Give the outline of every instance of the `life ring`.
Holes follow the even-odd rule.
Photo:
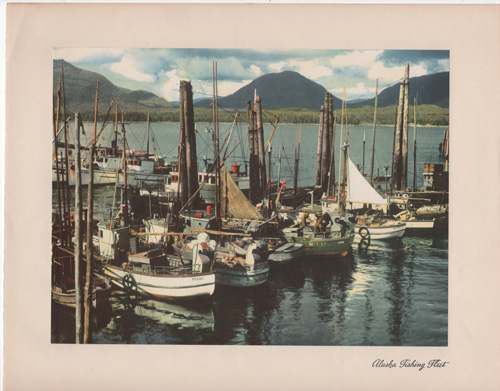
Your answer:
[[[358,232],[362,239],[369,239],[370,237],[370,233],[367,227],[364,226],[360,228]]]
[[[135,279],[133,275],[129,273],[122,278],[122,284],[124,289],[129,292],[136,292],[137,290],[137,284]]]

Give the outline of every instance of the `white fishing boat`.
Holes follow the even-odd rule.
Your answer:
[[[262,262],[253,253],[257,246],[254,242],[248,249],[247,254],[245,258],[237,257],[227,252],[218,251],[214,267],[215,271],[216,283],[221,285],[244,288],[257,286],[265,283],[268,279],[270,267],[267,261]]]
[[[405,210],[394,216],[398,219],[406,223],[407,233],[423,232],[421,233],[428,232],[432,232],[435,226],[435,218],[423,220],[417,218],[414,213],[407,210]]]
[[[105,260],[102,264],[105,274],[113,284],[122,289],[143,296],[169,300],[180,299],[186,300],[211,296],[215,288],[215,274],[211,263],[208,257],[202,255],[199,246],[193,249],[193,261],[185,262],[177,257],[168,256],[161,250],[155,249],[139,253],[130,253],[125,257],[126,253],[134,239],[130,234],[128,227],[114,227],[114,223],[98,223],[99,233],[99,248],[100,256]]]

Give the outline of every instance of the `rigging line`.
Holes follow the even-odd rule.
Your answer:
[[[286,149],[284,147],[283,151],[285,155],[285,161],[287,162],[289,169],[289,174],[293,176],[292,172],[293,173],[294,172],[290,164],[290,160],[287,155],[286,153]]]

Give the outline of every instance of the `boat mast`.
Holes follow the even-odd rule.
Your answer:
[[[150,112],[148,109],[147,116],[147,151],[146,158],[149,159],[149,153],[150,135]]]
[[[417,151],[416,138],[416,125],[417,121],[416,112],[416,96],[414,99],[414,144],[413,163],[413,190],[415,193],[416,189],[416,155]]]
[[[123,200],[124,204],[123,219],[125,228],[128,224],[128,210],[127,187],[127,171],[126,148],[126,135],[124,121],[124,113],[122,109],[122,117],[121,121],[122,127],[122,137],[123,159]]]
[[[298,175],[299,165],[300,147],[300,143],[301,125],[297,124],[296,136],[295,149],[295,156],[294,177],[294,185],[293,202],[293,206],[295,210],[297,206],[297,197]]]
[[[373,124],[372,143],[372,147],[371,164],[370,183],[373,187],[373,178],[374,164],[375,142],[376,129],[377,115],[378,90],[378,80],[377,78],[376,83],[375,99],[374,106],[374,119]]]
[[[117,142],[118,132],[118,102],[116,99],[115,106],[115,128],[114,132],[113,151],[113,155],[116,156],[118,152]]]
[[[217,62],[213,61],[213,135],[214,153],[215,175],[215,218],[217,229],[221,228],[220,227],[220,183],[220,176],[219,153],[219,146],[218,123],[218,104],[217,93],[218,95],[217,86]]]
[[[58,139],[57,134],[59,123],[60,99],[61,77],[59,77],[59,80],[57,92],[57,101],[56,118],[54,126],[54,137],[55,141],[54,150],[54,156],[56,168],[57,197],[58,202],[59,224],[59,235],[62,244],[63,239],[62,222],[63,220],[61,204],[60,174],[59,169],[58,146]]]
[[[65,176],[63,180],[64,182],[64,190],[63,195],[66,199],[64,200],[65,228],[65,241],[68,246],[71,241],[70,216],[70,202],[69,191],[70,193],[69,182],[70,169],[69,164],[69,144],[67,127],[66,106],[65,94],[64,73],[63,60],[61,60],[62,85],[63,107],[64,140],[65,140]]]
[[[362,174],[364,177],[365,163],[365,141],[366,131],[364,131],[363,136],[363,146],[362,163]]]
[[[278,187],[279,187],[281,182],[280,183],[281,165],[281,155],[283,147],[284,146],[280,145],[278,157],[278,168],[277,179]],[[279,188],[277,189],[279,190]],[[276,206],[277,208],[277,205]]]
[[[93,214],[94,184],[93,171],[94,173],[94,167],[93,163],[96,143],[97,132],[98,102],[99,84],[97,81],[95,104],[94,129],[92,141],[90,145],[89,158],[88,198],[87,205],[87,231],[86,235],[87,249],[86,280],[84,294],[85,314],[83,343],[90,343],[92,338],[91,331],[92,292],[92,288],[93,284],[92,279],[93,275],[92,270],[93,258],[92,235]]]
[[[75,113],[75,238],[74,255],[75,273],[74,277],[75,285],[75,344],[82,344],[84,336],[82,326],[82,294],[81,285],[82,281],[81,276],[81,267],[83,260],[82,225],[82,205],[81,182],[81,168],[80,145],[80,118],[79,113]]]

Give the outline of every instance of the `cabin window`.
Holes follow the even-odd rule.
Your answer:
[[[99,232],[99,235],[102,239],[103,237],[103,232],[101,229]]]

